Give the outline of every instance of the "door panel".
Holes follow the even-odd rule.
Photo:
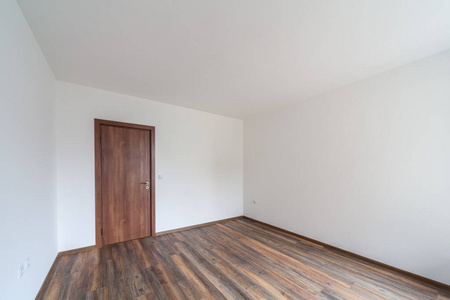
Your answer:
[[[105,125],[101,125],[101,184],[103,241],[105,245],[143,237],[151,235],[150,194],[151,183],[147,190],[145,182],[151,182],[150,173],[150,131],[146,130]]]

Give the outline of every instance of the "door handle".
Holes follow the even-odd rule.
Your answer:
[[[140,184],[145,184],[145,189],[149,190],[147,189],[151,188],[149,186],[150,183],[147,181],[148,182],[144,182]]]

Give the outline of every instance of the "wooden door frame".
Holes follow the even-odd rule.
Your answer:
[[[155,160],[155,127],[151,126],[120,122],[98,119],[94,119],[95,153],[95,204],[96,226],[96,247],[100,248],[104,245],[101,231],[103,226],[102,209],[102,168],[101,127],[103,125],[136,129],[142,129],[150,131],[150,180],[151,185],[150,198],[150,215],[151,219],[150,224],[150,236],[155,236]]]

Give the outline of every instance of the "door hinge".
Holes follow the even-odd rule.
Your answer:
[[[103,237],[103,227],[101,230],[101,234]]]

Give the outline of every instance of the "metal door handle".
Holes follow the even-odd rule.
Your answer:
[[[149,186],[150,183],[148,181],[140,184],[145,184],[145,189],[149,190],[147,189],[151,188]]]
[[[143,182],[145,183],[140,183],[142,184],[149,185],[149,182]]]

